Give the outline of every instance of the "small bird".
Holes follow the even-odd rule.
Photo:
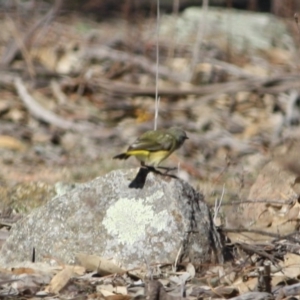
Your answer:
[[[131,145],[129,147],[126,152],[120,154],[113,157],[113,159],[126,159],[130,157],[130,156],[134,156],[140,161],[142,166],[151,167],[158,167],[160,163],[172,154],[176,150],[182,146],[184,142],[188,138],[184,130],[176,127],[172,127],[168,129],[155,130],[151,130],[144,133]]]

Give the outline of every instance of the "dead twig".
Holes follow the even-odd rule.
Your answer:
[[[271,281],[272,281],[271,276],[271,267],[270,262],[267,261],[265,265],[264,266],[259,268],[258,273],[259,274],[258,279],[258,290],[261,292],[266,292],[270,293],[272,292]]]
[[[236,246],[239,247],[248,254],[253,255],[253,254],[257,254],[259,256],[269,260],[274,264],[276,264],[278,258],[275,257],[275,255],[272,255],[266,252],[261,245],[251,245],[244,243],[235,243]]]

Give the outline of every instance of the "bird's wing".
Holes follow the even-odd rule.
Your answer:
[[[142,135],[128,148],[128,151],[133,150],[146,150],[151,151],[168,150],[172,149],[174,142],[174,137],[171,135],[163,132],[155,131],[149,131]]]

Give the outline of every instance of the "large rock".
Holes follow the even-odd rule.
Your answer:
[[[173,262],[181,249],[180,259],[184,261],[190,261],[197,266],[202,263],[222,260],[222,249],[218,234],[214,227],[209,209],[203,200],[203,196],[197,192],[188,184],[181,180],[157,174],[149,173],[143,188],[129,188],[130,183],[137,173],[137,169],[114,171],[91,182],[80,185],[62,195],[55,197],[45,205],[35,210],[13,226],[10,236],[2,248],[0,256],[0,266],[31,259],[33,247],[36,252],[36,261],[42,261],[48,258],[55,258],[66,263],[74,263],[76,254],[80,252],[97,255],[108,258],[113,258],[123,267],[127,269],[134,268],[144,263]]]

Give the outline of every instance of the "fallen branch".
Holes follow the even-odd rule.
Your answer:
[[[278,292],[278,294],[276,298],[276,300],[285,299],[287,299],[287,297],[294,296],[299,296],[300,292],[300,283],[297,283],[289,286],[285,286],[281,288]],[[291,299],[290,297],[289,299]]]
[[[35,101],[33,97],[29,94],[23,82],[20,78],[17,77],[14,81],[15,87],[18,93],[18,94],[32,116],[47,123],[51,124],[57,127],[64,129],[69,129],[74,128],[74,124],[73,122],[62,119],[52,112],[48,111]]]
[[[275,94],[289,90],[293,88],[295,89],[299,87],[299,82],[300,76],[296,74],[297,75],[285,75],[274,78],[260,78],[241,80],[231,82],[211,84],[200,86],[165,88],[161,87],[159,92],[160,96],[175,96],[197,95],[201,96],[200,101],[208,103],[218,98],[220,94],[232,93],[236,93],[240,91],[253,91],[262,93]],[[120,81],[115,81],[102,78],[98,78],[93,80],[92,84],[96,87],[98,86],[103,91],[110,95],[123,96],[155,96],[155,87],[142,87],[136,84],[125,83]]]
[[[188,88],[184,87],[165,88],[161,87],[159,92],[160,96],[180,96],[191,95],[191,94],[203,96],[207,95],[211,96],[211,94],[216,95],[213,93],[231,93],[236,92],[242,90],[249,90],[258,88],[261,84],[261,81],[252,83],[251,81],[245,80],[240,81],[223,83],[204,85],[206,86],[196,87],[192,86]],[[120,96],[155,96],[155,87],[141,87],[140,85],[121,82],[122,81],[115,81],[102,78],[101,79],[97,79],[93,80],[93,84],[101,88],[102,91],[112,94]]]
[[[14,85],[17,92],[19,96],[32,116],[42,121],[62,129],[75,131],[84,133],[88,136],[98,138],[107,138],[113,135],[113,130],[106,130],[102,127],[100,131],[98,126],[90,123],[81,124],[75,123],[71,121],[65,120],[58,116],[52,112],[47,110],[40,105],[35,100],[28,92],[22,80],[17,77],[14,81]]]

